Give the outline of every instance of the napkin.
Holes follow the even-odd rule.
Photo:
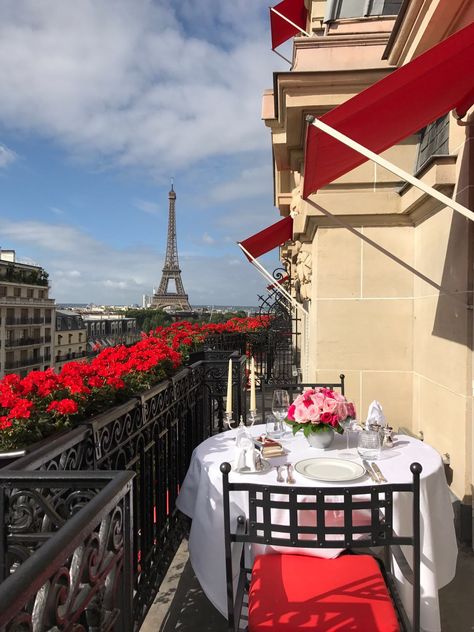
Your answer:
[[[369,406],[367,419],[366,422],[366,428],[371,424],[378,424],[381,426],[386,426],[386,420],[382,408],[381,404],[375,399]]]
[[[234,464],[234,469],[237,471],[256,471],[256,452],[253,440],[249,437],[242,436],[237,444],[236,441],[236,450]]]

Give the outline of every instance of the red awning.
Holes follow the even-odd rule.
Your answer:
[[[292,37],[302,31],[306,31],[307,15],[307,10],[304,4],[304,0],[283,0],[273,8],[279,13],[287,18],[297,26],[294,26],[278,15],[270,8],[270,18],[272,45],[273,50]]]
[[[322,116],[322,121],[378,154],[416,132],[451,110],[459,108],[459,115],[464,115],[474,101],[474,22],[362,92]],[[306,140],[303,199],[364,162],[368,159],[312,125],[308,125]]]
[[[293,224],[293,219],[288,216],[245,240],[240,243],[243,248],[255,259],[281,245],[292,238]],[[251,260],[246,253],[247,258]]]

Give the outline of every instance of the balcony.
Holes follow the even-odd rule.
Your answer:
[[[17,297],[12,296],[2,296],[0,299],[1,304],[28,305],[34,305],[38,306],[40,304],[52,305],[55,303],[54,299],[46,298]]]
[[[22,368],[26,368],[35,366],[43,364],[44,361],[49,361],[50,358],[44,357],[40,355],[36,356],[30,357],[24,359],[9,361],[7,360],[5,363],[5,370],[10,370]]]
[[[23,318],[7,318],[5,322],[7,326],[13,326],[36,325],[40,325],[51,324],[51,321],[47,323],[44,317],[32,318],[27,317]]]
[[[51,337],[50,336],[46,337],[38,337],[34,338],[30,337],[21,338],[14,340],[9,340],[5,341],[5,347],[10,348],[22,347],[27,346],[35,346],[47,344],[51,343]]]
[[[172,558],[188,528],[188,520],[175,509],[175,501],[194,447],[207,436],[223,429],[223,383],[226,379],[229,351],[202,352],[202,357],[170,379],[158,384],[149,391],[83,423],[61,436],[53,437],[2,471],[0,478],[0,507],[8,494],[10,512],[7,523],[15,533],[15,542],[8,540],[6,553],[9,561],[4,582],[0,587],[0,628],[9,622],[15,630],[14,618],[31,621],[32,608],[41,598],[40,588],[48,578],[56,591],[60,573],[69,572],[72,581],[81,567],[81,591],[85,598],[75,600],[62,616],[65,622],[82,621],[98,615],[102,604],[108,603],[105,613],[100,614],[101,619],[116,617],[115,631],[130,632],[139,628],[155,596]],[[246,356],[236,352],[234,357],[234,407],[245,416]],[[103,572],[97,573],[89,566],[89,552],[96,549],[115,561],[103,565]],[[35,515],[33,522],[23,521],[20,514],[29,505]],[[47,603],[48,621],[57,621],[53,602]],[[41,577],[30,571],[31,564],[43,569]],[[133,522],[129,507],[134,502]],[[15,585],[14,591],[2,591],[9,586]],[[123,559],[123,574],[117,565]],[[100,599],[88,599],[93,594],[100,595]],[[115,470],[122,470],[120,481]]]
[[[1,499],[8,498],[6,523],[8,531],[5,551],[9,564],[0,568],[5,573],[0,590],[0,626],[18,632],[21,628],[12,621],[29,622],[42,603],[41,587],[46,584],[59,593],[64,585],[78,585],[80,572],[81,599],[69,600],[61,612],[62,621],[59,625],[53,599],[44,604],[47,626],[39,626],[37,632],[72,627],[72,623],[84,623],[84,630],[92,629],[85,621],[101,620],[101,629],[113,629],[119,632],[224,631],[227,623],[206,598],[190,568],[186,547],[189,522],[175,507],[176,498],[185,476],[193,449],[207,437],[223,430],[224,392],[230,350],[222,339],[211,352],[204,350],[192,357],[191,364],[147,392],[80,424],[72,430],[45,441],[27,455],[0,471],[0,507],[5,506]],[[443,632],[466,630],[473,610],[465,587],[474,568],[473,553],[465,549],[460,556],[460,569],[456,581],[441,592]],[[233,407],[237,415],[246,413],[246,345],[250,340],[235,335],[231,345],[243,344],[233,355]],[[288,358],[265,345],[265,341],[254,335],[251,350],[259,357],[259,373],[269,375]],[[22,520],[23,515],[31,516],[31,520]],[[102,573],[95,572],[100,563]]]
[[[59,363],[74,360],[83,358],[87,357],[87,352],[83,351],[82,352],[78,352],[70,353],[64,355],[58,356],[57,355],[54,362]]]

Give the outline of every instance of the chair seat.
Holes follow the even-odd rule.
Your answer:
[[[258,556],[254,563],[249,594],[249,632],[296,632],[302,630],[309,630],[329,632],[399,632],[400,628],[393,604],[378,563],[371,555],[343,555],[334,560],[302,555],[283,554]]]

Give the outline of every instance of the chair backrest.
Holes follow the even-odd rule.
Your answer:
[[[327,382],[323,383],[296,383],[274,384],[263,382],[261,384],[261,402],[262,420],[264,423],[267,413],[271,412],[271,407],[273,391],[277,389],[288,390],[290,402],[305,389],[308,388],[324,387],[334,389],[339,389],[343,396],[345,393],[345,375],[341,373],[339,376],[340,382],[334,383]]]
[[[231,560],[231,543],[256,543],[275,546],[310,548],[341,548],[345,549],[396,546],[400,555],[400,545],[413,546],[413,630],[419,630],[420,596],[420,517],[419,481],[422,468],[419,463],[411,463],[412,483],[402,483],[330,487],[315,486],[311,487],[255,484],[242,482],[229,482],[230,463],[223,463],[220,467],[223,479],[223,498],[226,562]],[[398,535],[393,528],[393,495],[401,492],[412,493],[413,520],[410,534]],[[235,508],[231,496],[234,491],[239,493],[239,507],[245,497],[245,516],[234,517],[240,526],[235,531],[231,524],[231,507]],[[353,513],[364,509],[370,516],[369,522],[355,524]],[[337,512],[340,519],[335,522],[333,512]]]

